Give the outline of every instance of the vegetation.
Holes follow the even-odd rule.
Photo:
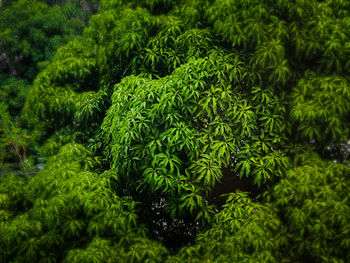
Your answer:
[[[20,116],[23,105],[31,83],[36,74],[48,64],[58,47],[77,37],[82,31],[90,15],[98,9],[96,1],[60,1],[59,5],[54,1],[34,1],[22,0],[20,1],[8,1],[0,2],[0,92],[1,96],[0,105],[0,124],[0,162],[2,166],[0,170],[7,172],[8,168],[18,170],[18,172],[33,173],[34,165],[43,162],[38,155],[37,145],[31,141],[27,125]]]
[[[32,72],[32,66],[40,70],[26,95],[21,117],[29,129],[23,131],[8,120],[20,113],[21,87],[29,84],[12,78],[4,88],[7,102],[0,104],[2,145],[16,145],[19,158],[24,158],[28,135],[43,160],[48,159],[44,169],[33,176],[27,174],[15,175],[10,171],[0,178],[0,261],[13,262],[350,262],[350,256],[350,165],[349,161],[350,125],[350,55],[349,51],[350,31],[350,2],[343,0],[300,0],[296,1],[244,0],[178,1],[160,0],[101,0],[98,13],[91,17],[81,36],[60,47],[48,63],[44,57],[37,58],[34,51],[38,42],[32,41],[28,65],[21,61],[18,68],[23,67],[23,76]],[[67,23],[58,34],[63,40],[75,27]],[[51,34],[50,19],[39,24]],[[12,8],[29,1],[12,2]],[[27,15],[31,22],[35,15]]]
[[[17,1],[10,1],[11,5],[9,4],[2,8],[0,16],[0,41],[1,59],[0,70],[5,73],[32,81],[38,71],[46,66],[58,47],[72,39],[81,32],[84,27],[83,21],[87,18],[82,16],[83,10],[78,8],[78,2],[63,1],[62,5],[49,6],[42,1],[36,1],[21,0]],[[54,1],[46,1],[49,3]]]

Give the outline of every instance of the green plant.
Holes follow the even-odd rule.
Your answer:
[[[23,117],[31,128],[33,139],[40,147],[41,154],[49,158],[46,168],[31,178],[4,177],[0,185],[4,219],[0,226],[3,257],[6,261],[29,262],[47,261],[70,262],[113,262],[117,256],[124,262],[349,262],[349,168],[349,124],[348,25],[349,2],[340,0],[318,1],[223,0],[209,1],[142,1],[102,0],[98,13],[91,18],[81,37],[59,48],[52,60],[35,78],[23,110]],[[14,185],[16,196],[10,197],[9,185]],[[15,229],[20,235],[15,238]]]

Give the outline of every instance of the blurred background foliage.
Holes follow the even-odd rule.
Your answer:
[[[1,170],[9,168],[28,173],[34,173],[35,165],[42,166],[43,159],[39,156],[38,145],[32,141],[28,131],[28,127],[21,116],[23,105],[32,82],[37,73],[49,64],[58,47],[74,39],[79,37],[91,14],[97,12],[98,6],[98,1],[24,1],[2,1],[0,9],[0,72],[1,118]]]
[[[2,7],[0,18],[0,39],[1,61],[0,68],[1,72],[22,78],[32,81],[38,72],[46,66],[59,46],[66,43],[76,37],[81,33],[88,18],[93,12],[97,11],[97,3],[93,1],[32,1],[22,0],[20,1],[12,1]]]
[[[171,0],[31,1],[2,1],[0,12],[0,117],[0,261],[7,262],[350,262],[350,238],[349,161],[350,143],[350,45],[350,3],[345,0],[276,0]]]

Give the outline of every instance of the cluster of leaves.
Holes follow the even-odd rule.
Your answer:
[[[128,197],[121,198],[111,191],[111,180],[114,176],[112,172],[106,171],[100,175],[92,171],[99,163],[98,159],[82,146],[77,144],[68,144],[60,149],[59,153],[48,160],[46,168],[30,180],[16,176],[9,176],[1,179],[0,190],[0,255],[2,262],[101,262],[111,262],[112,258],[118,257],[122,262],[130,262],[141,261],[146,258],[152,262],[160,262],[166,253],[166,249],[145,237],[145,229],[137,223],[136,204]]]
[[[346,262],[350,260],[349,248],[350,244],[349,232],[350,208],[348,195],[350,179],[350,168],[346,165],[322,161],[317,155],[310,153],[304,153],[296,157],[299,163],[287,172],[285,177],[277,184],[266,199],[269,202],[261,203],[255,202],[248,198],[246,193],[238,192],[229,194],[226,203],[221,211],[215,215],[212,227],[204,233],[199,235],[194,246],[184,248],[178,253],[179,262]]]
[[[349,126],[347,122],[350,117],[350,86],[348,82],[345,78],[338,76],[317,77],[313,72],[307,72],[305,78],[300,79],[297,86],[293,90],[291,94],[292,100],[292,106],[290,115],[292,120],[295,121],[295,125],[299,132],[300,137],[316,141],[320,144],[328,144],[331,142],[338,143],[347,139],[349,132]],[[320,145],[324,147],[326,145]]]
[[[111,262],[116,257],[126,262],[348,262],[349,258],[349,148],[344,146],[350,142],[350,109],[348,27],[350,4],[344,0],[300,0],[296,1],[248,0],[181,1],[157,0],[102,0],[98,14],[92,16],[81,37],[59,48],[52,60],[36,77],[25,104],[23,116],[33,130],[32,135],[43,155],[51,157],[45,169],[31,179],[5,177],[0,184],[3,216],[0,227],[2,255],[5,260],[23,262],[51,261],[82,262]],[[307,153],[300,154],[300,149],[310,148]],[[227,193],[224,201],[217,195]],[[182,247],[177,254],[172,250]]]
[[[288,158],[278,149],[284,144],[284,114],[283,107],[271,92],[255,87],[246,93],[238,87],[233,89],[230,84],[235,80],[235,63],[239,64],[236,57],[231,58],[214,52],[205,59],[192,59],[173,72],[170,76],[155,80],[136,77],[124,78],[121,83],[116,85],[112,98],[112,104],[102,125],[103,132],[107,147],[107,152],[113,168],[118,172],[126,185],[125,190],[130,193],[133,189],[150,190],[154,194],[159,192],[169,206],[171,214],[176,214],[179,209],[178,199],[183,203],[180,207],[186,207],[192,212],[196,206],[204,210],[198,214],[209,220],[211,210],[202,195],[216,185],[224,175],[222,170],[226,168],[226,176],[246,176],[251,178],[253,183],[260,185],[281,175],[288,165]],[[242,61],[241,68],[245,67]],[[277,107],[280,112],[274,111]]]
[[[350,248],[349,228],[350,216],[349,190],[350,180],[350,169],[349,165],[339,164],[328,161],[321,160],[319,156],[313,153],[308,152],[296,156],[295,160],[299,165],[288,171],[283,179],[274,188],[272,195],[279,210],[284,224],[290,234],[289,239],[290,244],[288,253],[296,257],[295,261],[300,261],[305,260],[309,262],[346,262],[350,260],[349,248]]]
[[[247,193],[241,192],[227,194],[227,200],[221,211],[215,215],[211,228],[205,232],[197,236],[195,244],[189,247],[183,248],[178,255],[179,262],[288,262],[288,254],[284,254],[283,249],[288,241],[287,234],[277,214],[277,209],[270,204],[261,204],[253,201],[249,198]]]

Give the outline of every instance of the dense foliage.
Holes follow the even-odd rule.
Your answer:
[[[1,72],[32,80],[40,69],[44,68],[58,47],[72,39],[82,31],[86,19],[89,13],[83,16],[83,10],[77,6],[79,1],[71,2],[62,1],[62,5],[49,6],[42,1],[38,1],[18,0],[6,5],[0,9],[0,54],[1,58],[0,67]]]
[[[1,95],[0,104],[0,173],[2,173],[9,169],[12,170],[16,169],[28,172],[31,170],[31,163],[32,156],[29,156],[27,152],[30,144],[30,136],[27,129],[25,129],[21,126],[22,122],[20,116],[21,110],[24,104],[26,94],[30,88],[30,84],[26,80],[20,79],[6,75],[0,75],[0,97]]]
[[[1,165],[0,172],[10,169],[32,173],[34,168],[33,164],[42,162],[37,154],[37,146],[31,140],[26,124],[20,116],[30,84],[40,69],[44,69],[51,59],[58,47],[79,36],[90,15],[97,10],[97,1],[91,1],[87,2],[82,0],[70,1],[32,1],[22,0],[20,1],[6,1],[0,2],[0,106],[0,161]]]
[[[34,80],[23,109],[23,116],[42,157],[48,158],[45,168],[34,176],[2,176],[0,183],[0,261],[9,262],[350,262],[349,144],[350,140],[350,52],[350,2],[343,0],[300,0],[294,1],[246,0],[178,1],[160,0],[101,0],[98,14],[92,16],[81,36],[60,47]],[[8,102],[9,106],[1,104],[3,131],[10,112],[18,110]],[[10,82],[7,94],[21,85]],[[33,58],[29,65],[36,64],[35,52],[28,52]],[[17,130],[25,138],[28,131]]]

